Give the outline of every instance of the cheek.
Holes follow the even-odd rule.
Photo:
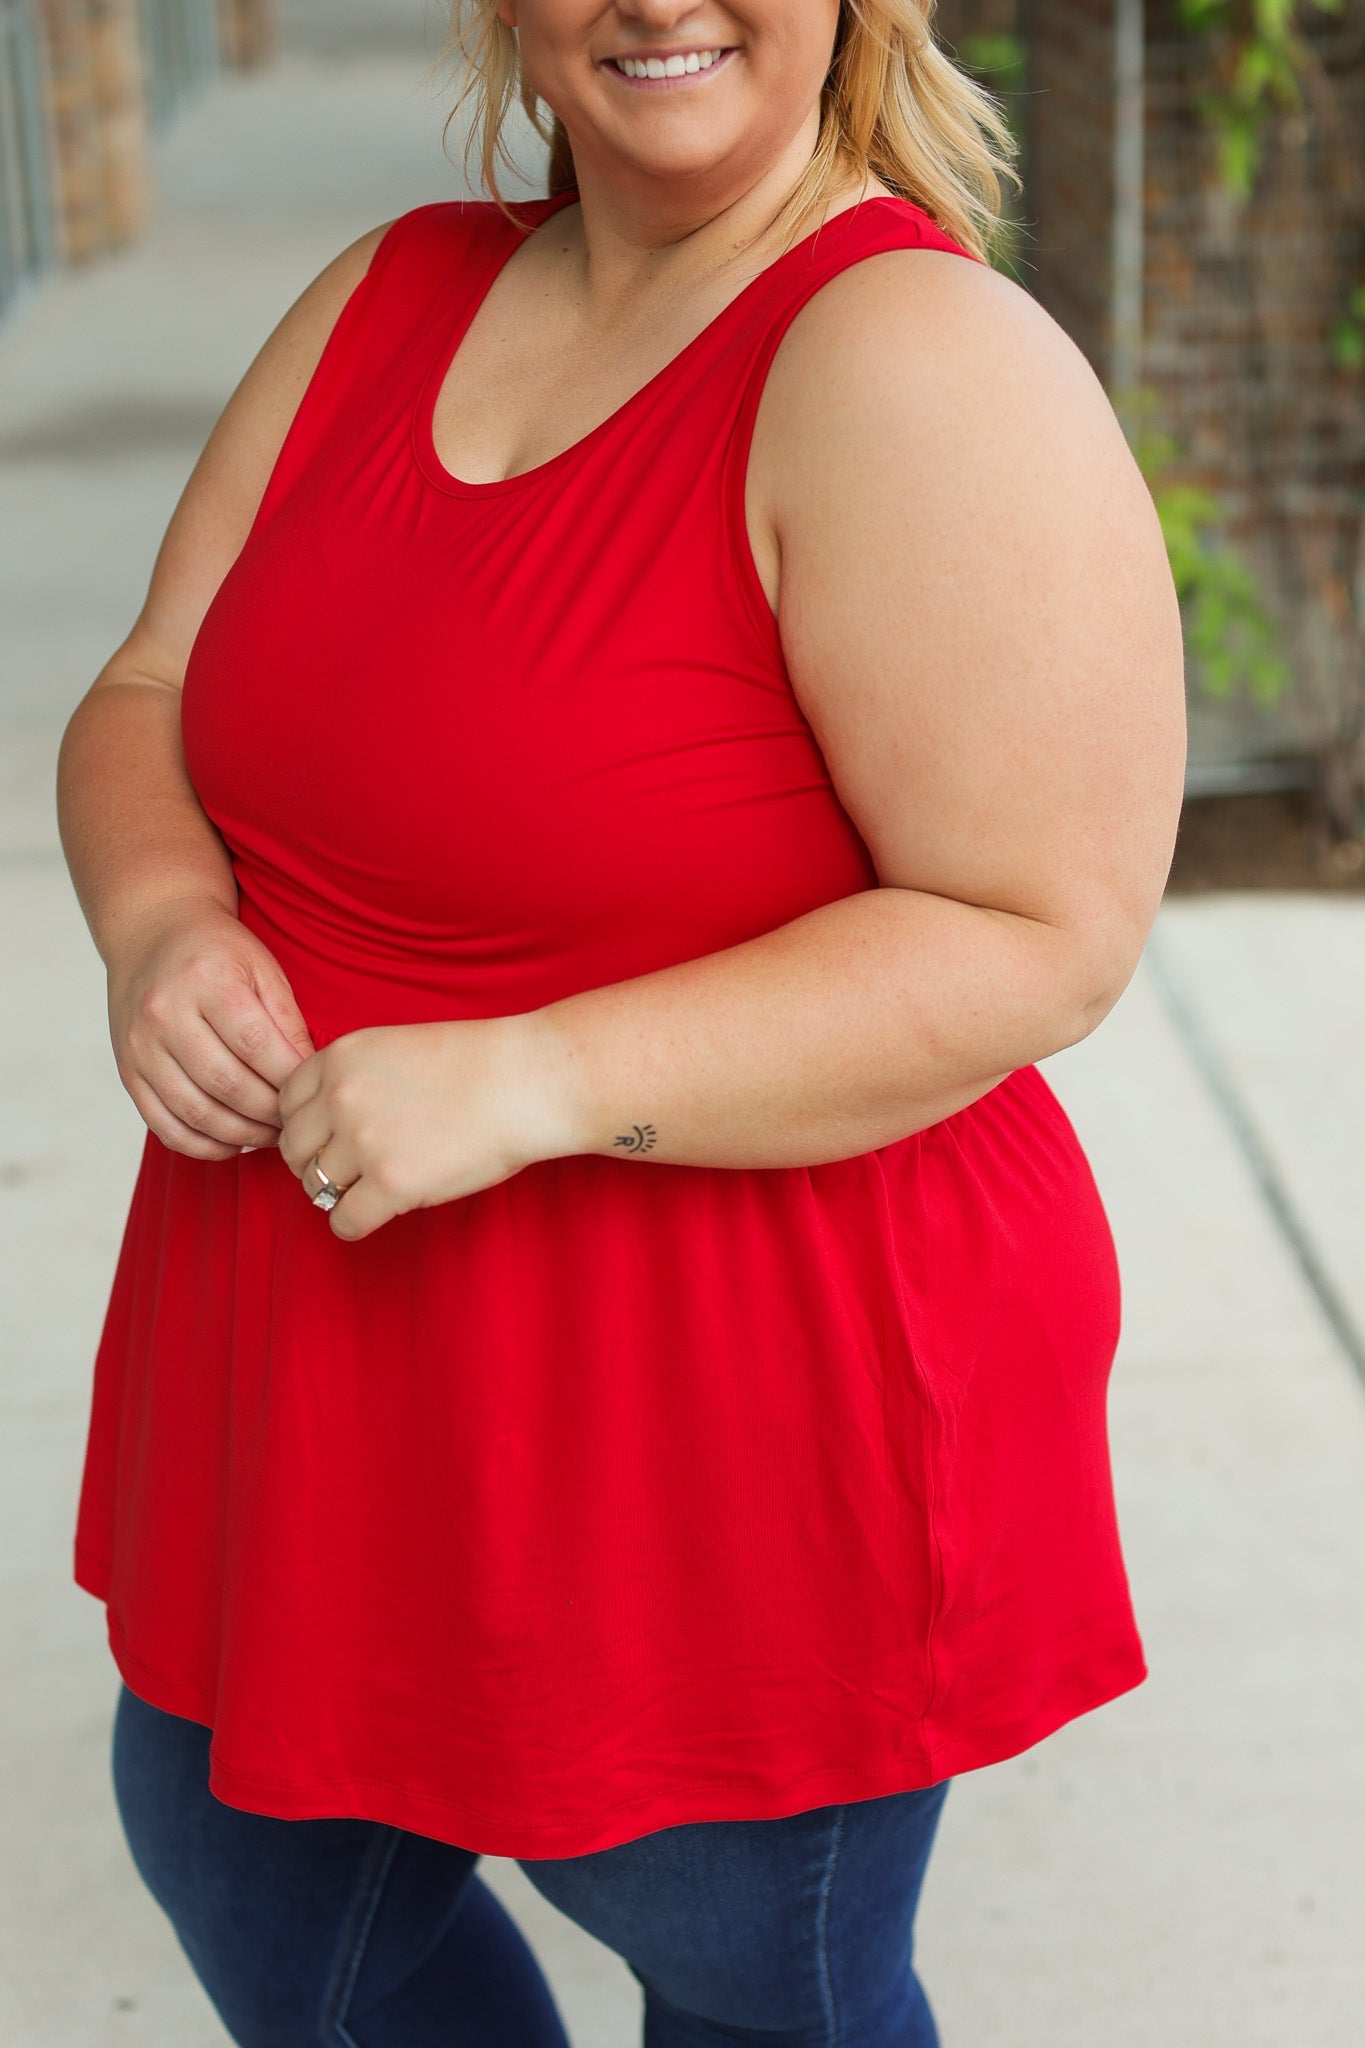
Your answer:
[[[761,22],[739,28],[747,49],[746,64],[751,93],[771,115],[807,108],[819,95],[830,67],[838,16],[837,6],[777,8]]]
[[[533,4],[508,5],[499,10],[499,19],[518,29],[517,42],[523,71],[540,92],[553,94],[575,70],[582,72],[587,64],[586,53],[592,44],[599,9],[586,9],[580,0],[572,4],[554,4],[554,0],[533,0]]]
[[[785,59],[823,67],[832,53],[840,21],[840,0],[765,0],[763,5],[732,14],[737,40],[780,53]]]

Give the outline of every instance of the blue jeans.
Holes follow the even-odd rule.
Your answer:
[[[205,1991],[239,2048],[568,2048],[568,2037],[548,1984],[518,1927],[476,1872],[479,1853],[391,1826],[352,1818],[285,1820],[233,1809],[208,1792],[209,1728],[151,1706],[124,1686],[113,1721],[112,1770],[119,1815],[139,1874],[168,1917]],[[708,2048],[708,2044],[750,2042],[773,2048],[937,2048],[938,2030],[912,1965],[912,1922],[949,1779],[931,1787],[772,1819],[681,1824],[578,1858],[520,1860],[529,1881],[563,1913],[622,1957],[644,1991],[644,2048]]]

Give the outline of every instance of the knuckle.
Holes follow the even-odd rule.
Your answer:
[[[350,1127],[348,1134],[348,1149],[352,1156],[355,1168],[354,1178],[361,1176],[380,1186],[386,1185],[389,1177],[397,1171],[390,1156],[386,1152],[383,1134],[362,1122],[357,1122]]]
[[[135,1012],[137,1020],[146,1026],[161,1027],[169,1020],[169,1001],[167,993],[163,987],[155,986],[144,991],[138,1000]]]
[[[167,1108],[184,1124],[194,1131],[208,1134],[205,1130],[205,1107],[187,1091],[177,1088],[164,1096]]]
[[[331,1080],[328,1087],[328,1099],[334,1107],[352,1112],[360,1106],[364,1091],[362,1078],[358,1074],[342,1071]]]
[[[400,1166],[392,1162],[381,1162],[365,1176],[385,1198],[388,1204],[397,1208],[404,1209],[411,1205],[412,1195],[411,1183]]]
[[[234,1048],[249,1055],[260,1051],[267,1043],[271,1035],[269,1024],[247,991],[235,991],[227,1006],[226,1021]]]

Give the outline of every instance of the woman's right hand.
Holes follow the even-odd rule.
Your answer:
[[[83,913],[108,972],[110,1030],[120,1077],[147,1126],[168,1148],[194,1158],[218,1160],[279,1141],[278,1088],[314,1049],[285,976],[269,950],[238,920],[230,853],[191,785],[183,748],[182,693],[194,644],[216,594],[244,546],[293,418],[337,322],[392,222],[353,241],[315,278],[273,331],[234,392],[196,462],[157,554],[146,600],[130,632],[71,715],[58,757],[58,815],[64,852]],[[172,893],[145,908],[147,890],[160,886]]]
[[[109,965],[109,1019],[119,1076],[149,1129],[171,1150],[204,1160],[222,1160],[279,1142],[278,1092],[289,1073],[315,1050],[284,973],[263,943],[220,904],[197,899],[162,909],[127,936]]]

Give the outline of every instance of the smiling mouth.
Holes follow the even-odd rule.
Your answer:
[[[735,53],[734,47],[716,47],[710,49],[624,55],[603,60],[602,68],[625,85],[636,89],[657,90],[685,86],[709,77],[726,65]]]

